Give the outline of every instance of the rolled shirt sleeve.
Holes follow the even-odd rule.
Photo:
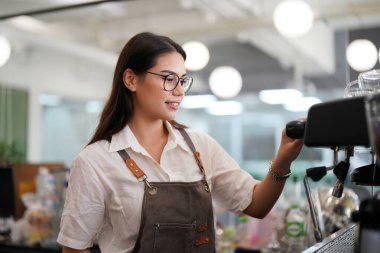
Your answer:
[[[62,214],[60,232],[56,241],[62,245],[77,249],[84,249],[92,246],[94,237],[101,227],[103,222],[104,210],[104,192],[95,172],[88,163],[77,157],[71,169],[68,188],[67,190],[63,213]]]
[[[197,148],[201,151],[201,157],[204,162],[206,172],[209,176],[209,180],[211,180],[213,201],[220,206],[234,213],[239,213],[246,209],[250,204],[252,200],[253,189],[260,181],[255,179],[246,171],[240,168],[236,161],[229,155],[219,143],[210,136],[199,132],[200,136],[194,136],[196,141],[204,144],[200,144],[196,143]],[[207,155],[202,157],[202,153]],[[199,138],[203,140],[196,140]]]

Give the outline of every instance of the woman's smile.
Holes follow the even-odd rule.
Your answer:
[[[168,102],[165,102],[169,107],[170,108],[174,110],[178,110],[180,105],[180,102],[176,102],[172,101],[174,102],[170,101],[166,101]]]

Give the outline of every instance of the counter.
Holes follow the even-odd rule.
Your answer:
[[[46,248],[39,246],[32,246],[20,245],[4,242],[0,242],[0,253],[61,253],[63,249],[56,247],[58,248]],[[91,249],[91,253],[100,253],[100,249],[96,246]]]

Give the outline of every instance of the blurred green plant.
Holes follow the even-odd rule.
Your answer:
[[[0,140],[0,166],[8,166],[12,164],[21,162],[24,160],[25,154],[19,150],[16,143],[15,142],[9,143],[6,142],[2,140]]]

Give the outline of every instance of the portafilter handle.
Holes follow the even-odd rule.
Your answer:
[[[286,135],[291,138],[294,139],[302,139],[304,138],[305,126],[305,121],[291,121],[286,124]]]

